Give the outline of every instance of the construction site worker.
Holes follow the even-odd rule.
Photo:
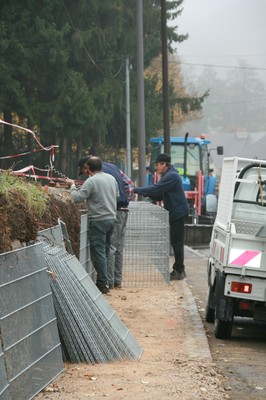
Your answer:
[[[119,196],[117,199],[117,212],[116,221],[111,239],[110,253],[108,263],[108,273],[109,287],[111,288],[119,289],[122,287],[123,267],[123,254],[124,244],[129,208],[128,209],[129,201],[134,198],[133,184],[130,178],[114,164],[105,162],[103,162],[103,171],[113,176],[117,182],[119,190]]]
[[[171,158],[167,153],[162,153],[157,158],[155,162],[157,171],[160,176],[159,181],[151,186],[134,188],[134,192],[145,197],[149,197],[155,201],[163,201],[164,207],[169,213],[170,235],[170,240],[174,253],[175,260],[173,265],[173,269],[170,275],[170,280],[181,280],[185,278],[184,253],[184,228],[185,218],[189,212],[189,206],[184,191],[181,177],[176,170],[171,164]]]
[[[131,180],[124,172],[120,170],[118,166],[112,163],[106,162],[102,162],[102,171],[113,176],[116,180],[119,191],[119,196],[117,199],[117,212],[115,225],[112,233],[108,261],[108,280],[110,289],[115,288],[120,289],[122,285],[123,257],[123,253],[125,234],[129,210],[128,206],[130,201],[134,199],[134,186]],[[80,170],[82,174],[82,167],[86,166],[88,159],[94,156],[85,156],[80,159],[79,164]]]
[[[111,237],[115,224],[116,218],[117,198],[119,194],[117,183],[114,177],[102,171],[102,163],[100,157],[89,157],[86,163],[80,167],[80,172],[89,175],[91,179],[87,179],[79,189],[77,189],[73,180],[69,179],[66,180],[70,190],[74,202],[79,203],[87,199],[88,215],[88,238],[90,242],[91,257],[93,265],[97,273],[96,286],[104,295],[110,291],[108,283],[108,260],[110,249]]]

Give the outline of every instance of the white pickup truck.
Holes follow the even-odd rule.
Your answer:
[[[217,214],[212,233],[207,270],[208,280],[208,297],[205,317],[207,322],[214,322],[214,333],[217,338],[223,339],[231,337],[233,321],[235,316],[247,317],[266,322],[266,161],[232,157],[224,159],[221,179]]]

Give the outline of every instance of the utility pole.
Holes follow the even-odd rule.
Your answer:
[[[129,71],[130,67],[129,62],[129,57],[126,57],[126,173],[130,178],[131,176],[131,138],[130,119],[130,86]]]
[[[146,172],[145,149],[145,116],[144,93],[144,67],[143,44],[143,4],[142,0],[136,0],[136,19],[137,41],[137,99],[138,133],[138,156],[139,178],[139,186],[146,186]]]
[[[163,91],[163,110],[164,132],[164,152],[170,154],[170,135],[169,114],[169,100],[168,77],[168,60],[167,37],[167,33],[166,4],[166,0],[161,0],[161,27],[162,49],[162,69]]]

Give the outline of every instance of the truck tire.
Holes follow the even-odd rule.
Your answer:
[[[214,334],[216,338],[221,339],[229,339],[231,336],[234,316],[233,311],[233,303],[232,299],[229,299],[224,295],[225,277],[220,271],[217,271],[215,285],[215,307],[214,330]]]
[[[205,318],[206,322],[211,323],[213,323],[215,319],[215,309],[216,308],[212,307],[213,299],[214,295],[213,294],[212,288],[210,285],[208,288],[208,294],[206,307],[205,312]]]
[[[217,339],[229,339],[231,336],[232,331],[233,321],[226,321],[215,318],[214,325],[214,334]]]

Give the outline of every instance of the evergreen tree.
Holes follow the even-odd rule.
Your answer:
[[[70,0],[47,0],[40,2],[29,0],[2,0],[0,4],[0,81],[1,89],[0,98],[0,111],[4,117],[11,122],[13,117],[15,121],[38,132],[43,145],[60,144],[60,155],[57,167],[68,174],[74,173],[77,159],[84,150],[101,154],[109,148],[113,148],[116,155],[125,144],[126,117],[125,102],[125,58],[129,55],[132,66],[130,77],[131,108],[133,145],[136,129],[136,0],[106,0],[102,1]],[[145,69],[161,52],[161,0],[144,0],[143,5],[144,33],[144,61]],[[148,131],[152,134],[162,128],[162,93],[156,90],[158,78],[145,79],[145,102]],[[0,127],[0,150],[2,154],[12,152],[12,132],[9,126]],[[174,19],[181,13],[183,0],[167,2],[167,19]],[[168,35],[169,52],[173,51],[171,44],[187,39],[187,35],[178,35],[175,27],[169,27],[167,31]],[[24,150],[23,145],[31,147],[31,142],[25,134],[24,141],[17,141],[15,147]],[[173,88],[171,99],[172,106],[179,102]],[[193,99],[188,108],[194,103],[200,108],[202,100]],[[41,164],[47,163],[47,155],[44,156]]]

